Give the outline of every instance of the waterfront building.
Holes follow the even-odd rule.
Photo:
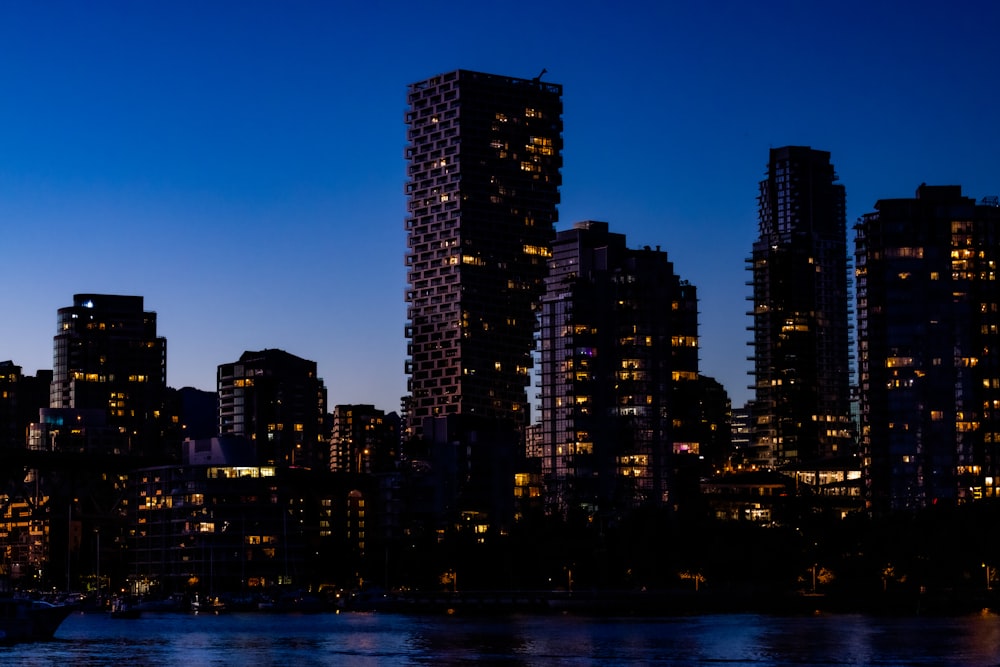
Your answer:
[[[103,558],[94,536],[104,533],[104,551],[120,558],[121,548],[113,548],[124,533],[120,506],[127,470],[135,465],[166,461],[175,456],[179,438],[172,418],[165,409],[166,381],[166,341],[156,333],[156,313],[144,310],[143,297],[101,294],[75,294],[72,305],[58,310],[57,330],[53,340],[53,370],[38,375],[49,380],[46,400],[36,397],[34,418],[28,427],[21,472],[7,481],[10,495],[3,497],[5,512],[0,540],[11,557],[25,558],[18,564],[24,574],[35,578],[32,584],[56,586],[66,589],[96,585],[94,565]],[[31,540],[31,549],[15,547],[15,542]],[[26,514],[21,504],[31,509]]]
[[[257,462],[262,465],[289,465],[328,469],[328,436],[324,432],[326,409],[326,389],[322,379],[318,378],[316,362],[303,359],[279,349],[243,352],[239,361],[218,365],[217,382],[219,401],[219,434],[243,436],[254,450]]]
[[[854,443],[850,405],[851,376],[849,279],[844,186],[839,183],[828,153],[807,147],[790,146],[771,150],[766,179],[760,182],[759,207],[759,231],[748,266],[752,273],[754,409],[753,462],[764,466],[776,466],[850,454]]]
[[[407,291],[408,387],[411,398],[407,412],[409,433],[420,437],[427,419],[457,415],[504,422],[520,430],[530,421],[526,388],[530,380],[536,316],[557,216],[562,159],[562,86],[544,81],[458,70],[411,84],[408,91],[406,166]]]
[[[701,484],[701,493],[712,517],[719,521],[749,522],[772,526],[788,523],[795,519],[792,508],[797,496],[795,479],[781,472],[770,470],[747,470],[703,480]]]
[[[57,333],[54,337],[53,375],[50,387],[49,408],[105,412],[107,426],[119,429],[121,442],[113,448],[120,453],[158,457],[169,456],[169,445],[164,436],[166,428],[163,412],[166,384],[166,339],[156,334],[156,312],[144,310],[143,297],[100,294],[75,294],[72,306],[58,309]]]
[[[1000,474],[1000,291],[997,287],[997,266],[1000,261],[1000,209],[994,200],[977,201],[962,195],[960,186],[919,186],[915,198],[878,200],[874,211],[863,216],[856,225],[856,248],[861,437],[868,509],[878,513],[996,497]]]
[[[51,371],[39,371],[35,377],[22,374],[22,368],[11,361],[0,362],[0,452],[4,455],[9,474],[0,495],[0,587],[21,586],[32,588],[40,585],[40,577],[48,555],[48,523],[43,509],[49,499],[35,483],[38,478],[38,471],[28,470],[14,462],[27,447],[29,427],[38,419],[39,410],[47,406]]]
[[[672,264],[660,249],[627,249],[625,235],[609,232],[607,222],[586,221],[556,235],[540,314],[541,472],[546,488],[546,511],[562,515],[578,511],[588,516],[604,510],[626,511],[643,505],[661,506],[673,501],[670,481],[684,457],[701,457],[699,435],[701,416],[698,386],[697,290],[674,273]]]
[[[0,498],[0,557],[5,565],[0,575],[0,588],[7,590],[13,587],[21,587],[27,589],[37,589],[41,587],[43,570],[47,568],[50,542],[49,535],[50,521],[39,509],[48,504],[48,497],[40,493],[33,495],[4,493]]]
[[[327,472],[302,468],[259,464],[240,436],[185,441],[181,465],[142,468],[130,473],[125,505],[130,526],[127,577],[129,590],[134,593],[197,593],[211,598],[224,593],[245,599],[254,593],[263,594],[278,586],[308,590],[345,574],[338,564],[347,560],[346,540],[349,521],[357,529],[359,501],[363,518],[364,505],[355,486],[357,479],[331,478]]]

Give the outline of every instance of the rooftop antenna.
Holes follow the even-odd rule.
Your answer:
[[[539,74],[533,79],[532,80],[533,83],[540,83],[541,79],[542,76],[547,73],[547,69],[543,68]]]

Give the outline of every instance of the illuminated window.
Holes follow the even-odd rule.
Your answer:
[[[529,245],[524,245],[523,250],[524,254],[538,256],[547,257],[551,257],[551,252],[548,248],[539,246]]]
[[[919,247],[901,247],[897,248],[886,248],[886,258],[914,258],[919,259],[923,258],[924,252],[923,248]]]
[[[553,142],[550,138],[536,137],[531,137],[530,142],[526,147],[526,149],[529,153],[550,156],[554,154]]]

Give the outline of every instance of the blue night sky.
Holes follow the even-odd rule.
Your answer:
[[[737,406],[749,397],[747,256],[756,233],[756,194],[771,148],[795,143],[829,151],[847,193],[849,226],[880,198],[911,197],[920,183],[961,185],[974,198],[1000,194],[999,4],[991,2],[564,2],[512,3],[437,2],[95,2],[5,2],[0,5],[0,360],[11,359],[29,373],[51,366],[57,310],[82,291],[142,295],[168,342],[168,384],[214,390],[216,367],[251,349],[279,348],[317,362],[332,403],[368,403],[395,411],[404,392],[405,99],[407,83],[459,68],[531,78],[546,68],[545,80],[564,85],[564,168],[559,230],[583,219],[605,220],[634,247],[659,245],[699,292],[702,372],[723,382]]]

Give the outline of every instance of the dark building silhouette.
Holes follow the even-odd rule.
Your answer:
[[[501,421],[522,429],[529,421],[526,387],[529,383],[537,305],[541,295],[559,199],[562,140],[562,86],[538,81],[459,70],[409,85],[407,113],[407,289],[408,387],[411,397],[407,412],[411,434],[422,434],[424,420],[458,414]]]
[[[997,284],[1000,255],[1000,209],[993,200],[982,206],[962,195],[960,186],[920,186],[913,199],[883,199],[856,224],[856,253],[862,447],[868,508],[876,512],[910,510],[941,503],[959,503],[997,495],[1000,473],[1000,294]]]
[[[435,528],[463,531],[473,535],[482,543],[489,534],[494,534],[510,525],[514,517],[514,494],[515,472],[522,456],[512,444],[517,441],[518,434],[511,425],[509,432],[497,427],[496,421],[468,415],[453,415],[425,421],[425,436],[430,448],[431,474],[421,480],[431,484],[432,511],[431,515]],[[422,509],[419,505],[414,508],[418,515]]]
[[[699,474],[705,476],[725,471],[729,466],[733,454],[732,407],[730,398],[723,385],[713,378],[701,375],[698,381],[698,394],[700,409],[700,434],[698,439],[701,446],[698,453],[701,460],[698,470]]]
[[[845,192],[836,175],[828,152],[792,146],[771,150],[766,179],[760,182],[759,209],[759,233],[750,258],[753,291],[754,407],[754,458],[759,465],[772,466],[844,455],[852,451],[854,438],[850,416],[851,368]]]
[[[666,254],[658,249],[628,250],[624,234],[609,233],[607,223],[587,221],[556,235],[540,320],[541,472],[546,488],[548,510],[553,513],[611,511],[673,502],[671,486],[672,471],[684,456],[699,457],[701,411],[698,395],[698,345],[696,289],[675,274]]]
[[[52,372],[40,370],[33,376],[23,374],[22,368],[11,361],[0,362],[0,450],[9,449],[24,449],[27,443],[29,425],[37,420],[40,409],[48,406],[49,394]]]
[[[327,436],[323,429],[326,411],[326,390],[322,379],[318,378],[316,363],[277,349],[243,352],[238,362],[218,365],[219,434],[243,436],[253,446],[258,464],[303,466],[324,469],[328,469],[328,451]]]
[[[53,374],[50,393],[49,408],[60,410],[104,411],[107,426],[118,430],[123,441],[113,448],[118,453],[163,457],[168,447],[164,435],[165,424],[162,413],[166,388],[166,339],[156,334],[156,312],[144,311],[143,297],[99,294],[75,294],[72,305],[58,310],[57,332],[54,338]]]
[[[399,455],[400,436],[398,415],[377,409],[372,405],[355,405],[335,405],[333,413],[333,427],[330,443],[330,470],[334,472],[367,473],[383,473],[395,471]]]
[[[171,415],[177,417],[177,429],[182,435],[182,439],[202,439],[214,437],[218,434],[218,393],[214,391],[206,391],[188,387],[178,389],[168,389],[168,403]]]

